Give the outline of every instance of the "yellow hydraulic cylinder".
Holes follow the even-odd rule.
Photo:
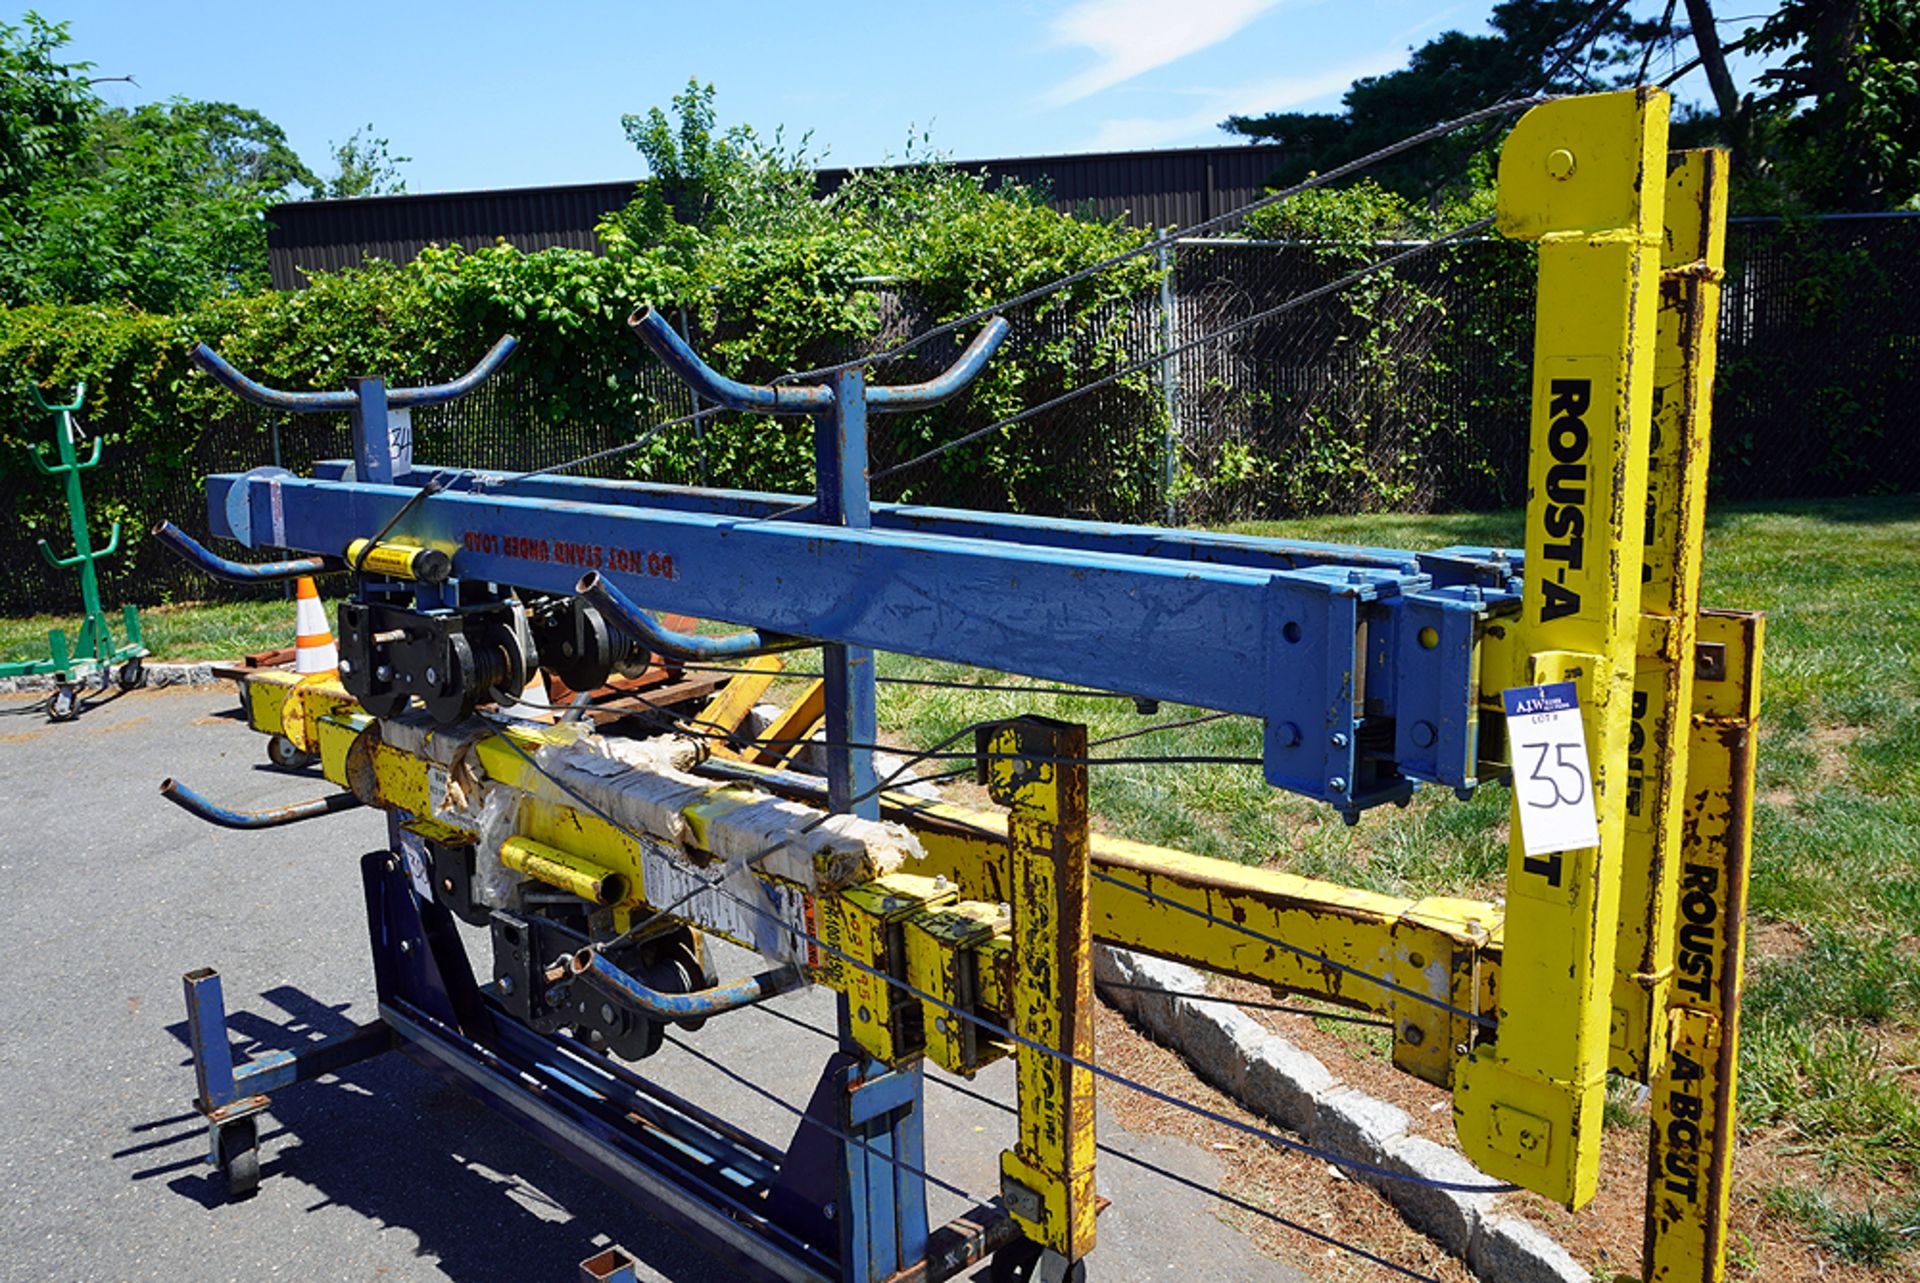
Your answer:
[[[629,885],[625,876],[553,846],[527,838],[516,836],[508,839],[501,845],[500,860],[507,867],[598,905],[612,905],[626,899]]]
[[[1597,1185],[1619,919],[1625,783],[1639,618],[1667,134],[1667,95],[1644,89],[1554,101],[1526,113],[1504,145],[1499,168],[1499,227],[1504,234],[1540,244],[1524,593],[1515,646],[1516,672],[1486,674],[1488,686],[1575,682],[1582,711],[1599,826],[1597,847],[1527,856],[1516,809],[1508,865],[1504,955],[1496,1042],[1469,1050],[1456,1078],[1456,1123],[1463,1148],[1482,1169],[1577,1208],[1591,1199]]]
[[[373,574],[419,582],[442,583],[451,575],[451,558],[447,553],[438,549],[388,542],[371,545],[367,539],[357,539],[348,544],[345,557],[349,565]]]

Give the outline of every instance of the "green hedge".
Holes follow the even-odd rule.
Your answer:
[[[98,487],[97,526],[121,518],[131,539],[194,482],[198,447],[210,425],[242,423],[264,432],[265,415],[242,416],[231,396],[190,367],[192,345],[205,341],[249,375],[285,389],[336,389],[350,376],[378,372],[399,385],[441,380],[468,368],[500,333],[522,340],[509,373],[517,432],[530,439],[591,423],[627,439],[688,407],[684,392],[668,397],[625,323],[634,308],[650,304],[688,323],[707,358],[731,376],[757,380],[873,348],[886,319],[876,279],[913,300],[917,324],[949,318],[1070,272],[1140,242],[1141,232],[1061,216],[1018,187],[989,191],[981,177],[942,170],[858,177],[828,198],[788,202],[765,217],[704,229],[672,225],[643,246],[619,215],[602,224],[603,254],[557,249],[527,255],[510,246],[430,248],[415,260],[317,276],[301,291],[220,298],[184,315],[158,316],[123,307],[39,306],[0,311],[0,403],[17,409],[0,421],[0,510],[45,534],[64,528],[57,489],[32,473],[19,447],[47,440],[48,424],[30,408],[29,384],[54,392],[87,382],[86,421],[107,436],[109,462],[88,479]],[[898,424],[891,446],[896,457],[1076,384],[1122,358],[1128,300],[1154,289],[1156,268],[1144,257],[1035,304],[1013,317],[1018,337],[961,402]],[[663,433],[625,463],[632,473],[745,487],[811,488],[811,428],[804,420],[730,418],[694,432]],[[1043,447],[1017,433],[944,458],[920,483],[960,489],[993,506],[1022,506],[1022,486],[1046,488]],[[1109,417],[1122,424],[1139,478],[1154,473],[1161,409],[1149,377],[1141,374],[1102,400]],[[953,348],[936,343],[876,377],[898,382],[951,359]],[[507,465],[496,460],[430,458],[425,461]],[[19,609],[18,593],[0,592],[0,604]]]

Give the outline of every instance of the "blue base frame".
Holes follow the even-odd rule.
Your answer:
[[[391,851],[376,851],[361,860],[381,1019],[295,1051],[271,1052],[239,1067],[234,1064],[220,977],[208,968],[183,977],[200,1108],[209,1121],[212,1161],[257,1171],[257,1115],[269,1106],[269,1093],[396,1049],[529,1130],[537,1138],[634,1202],[699,1238],[740,1278],[832,1283],[901,1283],[948,1278],[1020,1237],[999,1207],[988,1204],[929,1234],[923,1180],[908,1168],[924,1170],[920,1068],[894,1070],[843,1050],[828,1060],[806,1113],[824,1127],[802,1122],[784,1153],[569,1037],[539,1035],[506,1015],[476,982],[450,912],[416,896],[402,860]]]

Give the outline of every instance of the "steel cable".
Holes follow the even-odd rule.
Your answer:
[[[914,678],[876,675],[875,680],[880,683],[946,689],[1111,699],[1136,699],[1140,697],[1121,692],[1072,687],[1036,687],[1005,683],[978,683],[927,678]],[[677,666],[686,671],[740,673],[753,671],[738,665],[685,663]],[[782,669],[777,675],[781,679],[823,679],[825,673]]]
[[[875,1149],[871,1144],[812,1115],[766,1088],[693,1047],[689,1042],[668,1032],[663,1040],[703,1063],[721,1075],[796,1116],[806,1125],[815,1127],[847,1143],[855,1145],[872,1157],[878,1158],[896,1168],[913,1174],[941,1189],[973,1204],[983,1204],[985,1200],[898,1157]]]
[[[962,1008],[864,962],[714,881],[691,894],[709,890],[767,922],[774,930],[801,942],[915,998],[938,1008],[981,1029],[1166,1104],[1286,1148],[1389,1181],[1457,1192],[1504,1193],[1520,1188],[1514,1185],[1440,1181],[1399,1172],[1289,1138],[1184,1100],[1079,1057],[1044,1044]],[[505,741],[538,773],[568,793],[616,830],[639,839],[631,828],[544,768],[509,738]],[[1401,987],[1325,958],[1327,962],[1395,990]],[[1405,989],[1409,995],[1439,1005],[1438,1001]],[[589,947],[603,950],[614,942]]]
[[[773,381],[777,386],[891,360],[944,335],[1007,310],[1052,295],[1132,259],[1162,251],[1176,242],[1237,222],[1259,210],[1335,182],[1389,158],[1462,129],[1552,101],[1552,95],[1538,94],[1523,98],[1510,98],[1423,130],[1237,208],[1163,234],[1063,276],[932,327],[887,349],[840,363],[782,375]],[[714,406],[655,424],[637,440],[556,464],[502,478],[482,479],[468,470],[476,488],[492,488],[636,451],[663,430],[695,423],[722,412],[723,407]],[[1149,363],[1161,362],[1183,349],[1153,357]],[[1480,223],[1446,238],[1485,226]]]
[[[1374,274],[1421,256],[1444,244],[1466,237],[1492,226],[1496,218],[1489,216],[1456,228],[1356,270],[1323,285],[1291,297],[1274,306],[1236,320],[1200,336],[1122,366],[1049,399],[870,474],[869,483],[885,480],[988,436],[1070,402],[1244,328],[1266,321],[1350,286]],[[810,500],[750,520],[757,521],[781,520],[815,507],[818,500]]]
[[[928,1003],[995,1036],[1003,1038],[1155,1100],[1276,1145],[1342,1167],[1364,1172],[1379,1179],[1454,1192],[1475,1193],[1507,1193],[1520,1187],[1506,1183],[1456,1182],[1435,1180],[1396,1171],[1287,1137],[1175,1096],[1100,1065],[1049,1046],[971,1012],[877,968],[778,917],[722,885],[714,890],[748,911],[762,917],[777,929],[924,1003]]]
[[[1406,986],[1227,919],[1219,918],[1093,869],[1091,876],[1218,925],[1236,930],[1317,965],[1342,972],[1486,1028],[1496,1028],[1498,1022]],[[971,732],[1003,723],[985,720],[963,728],[931,749],[906,754],[901,766],[884,781],[848,800],[850,805],[888,790],[904,772],[924,761],[976,758],[980,755],[946,753],[941,751]],[[500,738],[534,769],[620,831],[636,837],[632,831],[566,783],[545,770],[509,736]],[[709,889],[719,889],[718,880],[696,887],[605,944],[611,948]],[[1192,760],[1178,757],[1116,759],[1057,759],[1016,754],[986,756],[1082,765],[1123,762],[1166,763]],[[792,841],[826,822],[825,813],[791,836],[747,858],[746,865],[757,864]],[[1004,835],[947,817],[943,821],[997,842],[1005,840]],[[1141,734],[1185,723],[1173,723],[1124,734]],[[970,772],[948,772],[949,778]]]
[[[1225,995],[1166,989],[1157,985],[1101,980],[1096,983],[1103,988],[1152,994],[1166,997],[1233,1005],[1246,1009],[1296,1015],[1365,1027],[1392,1029],[1394,1022],[1340,1012],[1331,1012],[1291,1005],[1243,999]]]
[[[1299,1223],[1267,1209],[1104,1143],[1095,1141],[1098,1152],[1302,1234],[1328,1246],[1347,1252],[1422,1283],[1441,1283],[1438,1279],[1418,1273],[1359,1246]],[[929,1074],[926,1079],[955,1093],[1017,1118],[1017,1108],[950,1079]],[[806,1031],[836,1042],[837,1035],[769,1006],[762,1005],[753,1009]]]
[[[1397,994],[1411,998],[1489,1029],[1497,1027],[1497,1021],[1360,969],[1284,941],[1237,922],[1208,913],[1097,870],[1092,870],[1091,878],[1120,887],[1161,905],[1176,909],[1212,924],[1229,928],[1312,962],[1370,982]]]
[[[1017,759],[1057,764],[1090,765],[1194,765],[1199,764],[1260,765],[1264,759],[1245,755],[1138,755],[1061,759],[1026,754],[958,753],[933,750],[910,752],[886,744],[793,737],[762,737],[746,735],[688,713],[681,713],[630,691],[627,696],[668,720],[690,728],[688,733],[732,745],[765,748],[792,748],[815,744],[832,749],[907,754],[911,761],[945,760],[966,761]],[[1090,741],[1091,746],[1121,741],[1162,730],[1186,727],[1242,714],[1215,712],[1192,718],[1158,724]],[[960,733],[1000,724],[1001,719],[973,723]],[[492,694],[499,698],[503,693],[496,688]],[[953,743],[952,736],[942,744]]]
[[[887,349],[839,363],[786,374],[773,381],[780,385],[892,360],[932,340],[987,319],[999,313],[1047,297],[1133,259],[1160,252],[1181,240],[1236,223],[1260,210],[1337,181],[1401,153],[1473,125],[1551,101],[1549,95],[1536,95],[1522,99],[1508,99],[1441,123],[1223,213],[1168,232],[1058,278],[934,326]],[[1616,8],[1626,0],[1616,0]]]

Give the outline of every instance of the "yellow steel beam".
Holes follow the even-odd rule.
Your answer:
[[[751,658],[699,715],[705,730],[723,730],[729,733],[736,731],[776,679],[783,666],[779,655],[763,655]],[[732,758],[747,756],[721,739],[710,740],[711,751],[717,755]]]
[[[1727,157],[1719,150],[1673,152],[1668,160],[1641,597],[1641,621],[1625,779],[1626,830],[1623,849],[1620,926],[1613,986],[1612,1069],[1636,1081],[1649,1082],[1665,1050],[1665,1000],[1670,983],[1677,865],[1671,854],[1679,848],[1703,536],[1711,399],[1725,240]]]
[[[1596,1192],[1619,920],[1626,764],[1639,617],[1667,130],[1667,96],[1656,89],[1557,100],[1526,113],[1505,143],[1498,168],[1498,213],[1501,232],[1540,245],[1524,592],[1515,638],[1516,670],[1484,679],[1514,686],[1574,681],[1584,713],[1599,825],[1598,847],[1527,857],[1515,812],[1509,859],[1499,1030],[1494,1043],[1470,1048],[1455,1075],[1456,1127],[1464,1149],[1482,1169],[1577,1208]]]
[[[1002,1203],[1029,1238],[1072,1262],[1091,1251],[1095,1234],[1095,1075],[1085,1066],[1093,1061],[1093,1001],[1089,901],[1089,848],[1085,727],[1047,719],[1021,717],[993,733],[986,775],[993,800],[1009,807],[1009,876],[1013,945],[1012,1031],[1037,1046],[1021,1043],[1015,1050],[1019,1131],[1016,1148],[1002,1153]],[[1082,1062],[1075,1064],[1036,1048],[1046,1048]]]
[[[803,691],[768,727],[764,736],[766,745],[746,754],[748,759],[760,765],[781,766],[791,762],[805,747],[804,742],[824,719],[826,707],[824,679],[814,679]]]
[[[1091,837],[1090,927],[1095,940],[1395,1018],[1395,1065],[1439,1086],[1451,1085],[1455,1045],[1468,1040],[1473,1022],[1436,1002],[1491,1018],[1500,976],[1503,909],[1493,903],[1467,898],[1393,896],[1103,835]],[[883,817],[909,826],[926,852],[913,870],[945,877],[969,900],[1006,904],[1012,897],[1004,816],[901,794],[883,795]],[[1375,984],[1367,976],[1383,978],[1413,994]],[[1261,936],[1284,941],[1292,948],[1275,947]]]
[[[1652,1082],[1645,1265],[1648,1283],[1720,1283],[1725,1274],[1731,1170],[1736,1141],[1735,1109],[1739,1002],[1742,986],[1755,744],[1764,620],[1757,614],[1709,611],[1700,613],[1699,642],[1704,651],[1693,695],[1683,839],[1680,845],[1678,917],[1663,1066]]]

